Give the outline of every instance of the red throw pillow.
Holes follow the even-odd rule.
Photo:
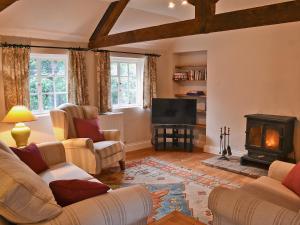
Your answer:
[[[96,119],[87,119],[73,118],[74,123],[78,138],[89,138],[93,140],[93,142],[98,142],[103,141],[105,140],[104,135],[104,134],[100,132],[100,129],[98,125],[98,120]]]
[[[110,190],[109,186],[106,185],[101,183],[88,181],[84,180],[79,180],[76,179],[72,180],[62,180],[52,181],[49,185],[58,204],[63,207],[92,197],[107,193],[108,190]]]
[[[40,152],[36,144],[32,143],[31,144],[21,149],[10,147],[12,150],[20,159],[22,161],[31,168],[34,172],[38,174],[50,168],[48,166],[42,157]]]
[[[285,186],[289,189],[294,192],[299,196],[300,196],[300,163],[296,164],[286,177],[282,183]]]

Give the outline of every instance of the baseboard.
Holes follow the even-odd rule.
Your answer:
[[[207,145],[205,145],[204,148],[204,152],[210,153],[213,154],[219,155],[219,147]],[[232,152],[233,156],[237,156],[240,157],[244,155],[245,154],[247,153],[245,151],[235,150],[237,149],[232,149]]]
[[[125,151],[128,152],[134,151],[147,148],[151,148],[152,147],[151,140],[147,141],[144,141],[140,142],[130,143],[125,145]]]

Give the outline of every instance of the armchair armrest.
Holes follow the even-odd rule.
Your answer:
[[[63,142],[64,147],[69,149],[73,149],[76,148],[76,149],[80,148],[84,148],[89,149],[94,152],[94,148],[93,141],[91,139],[87,138],[75,138],[73,139],[68,139],[64,141]]]
[[[61,163],[66,162],[66,156],[64,147],[62,143],[60,142],[49,142],[45,143],[42,143],[37,145],[42,156],[48,166],[52,166]]]
[[[106,194],[95,197],[73,204],[63,208],[63,213],[53,219],[36,225],[51,225],[55,224],[74,225],[78,225],[82,224],[87,225],[131,225],[135,224],[146,225],[148,216],[151,214],[152,208],[152,201],[150,193],[142,186],[133,186],[112,191]]]
[[[269,177],[277,180],[281,182],[282,182],[291,170],[295,165],[290,163],[280,161],[276,161],[272,163],[269,168],[268,175]]]
[[[105,139],[106,140],[116,141],[120,141],[120,131],[118,130],[101,130],[101,132],[103,132]]]
[[[221,224],[220,221],[226,221],[226,224],[245,225],[245,224],[258,225],[264,224],[265,225],[274,225],[299,224],[300,214],[279,206],[263,200],[256,198],[252,195],[247,193],[240,190],[232,190],[222,187],[218,187],[213,190],[209,196],[208,208],[213,212],[214,220],[213,225]]]

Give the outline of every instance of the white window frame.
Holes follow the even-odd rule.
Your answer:
[[[68,94],[69,96],[68,89],[68,72],[69,70],[68,65],[69,67],[68,60],[68,55],[66,54],[50,54],[34,53],[30,53],[30,59],[33,58],[37,59],[37,61],[40,61],[44,59],[57,60],[64,61],[65,65],[65,70],[66,88],[66,92],[56,92],[55,87],[55,83],[54,86],[53,92],[52,92],[48,94],[53,94],[54,98],[54,107],[57,107],[56,102],[56,94],[67,94],[67,101],[68,99]],[[42,76],[41,73],[41,62],[37,63],[37,82],[38,80],[37,89],[37,94],[33,94],[29,93],[31,97],[31,95],[37,95],[38,97],[38,110],[31,111],[36,115],[41,115],[49,113],[50,110],[44,110],[43,107],[43,103],[42,94],[43,96],[41,82],[42,78],[49,77],[54,77],[52,76]],[[30,79],[29,77],[29,81],[30,83]],[[30,92],[30,88],[29,86],[29,90]]]
[[[119,83],[120,83],[120,73],[120,63],[128,63],[126,64],[134,63],[136,64],[137,74],[137,103],[135,104],[112,104],[112,108],[115,109],[129,108],[142,107],[143,103],[143,86],[144,68],[145,58],[137,58],[125,57],[121,57],[111,56],[110,59],[110,63],[118,63],[118,75],[116,76],[111,76],[111,73],[110,76],[113,77],[118,77]],[[118,99],[120,95],[120,85],[118,85]],[[111,93],[110,92],[112,98],[112,91]],[[129,72],[128,74],[128,79],[129,77]]]

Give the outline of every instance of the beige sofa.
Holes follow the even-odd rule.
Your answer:
[[[299,196],[281,184],[281,183],[289,172],[295,165],[279,161],[274,161],[269,168],[268,177],[264,176],[257,179],[251,183],[245,185],[237,190],[233,190],[222,187],[215,188],[211,193],[209,197],[209,207],[213,214],[213,225],[300,225],[300,200]]]
[[[91,174],[99,174],[102,169],[110,166],[117,162],[119,162],[121,169],[125,170],[125,152],[123,143],[120,140],[120,131],[116,130],[102,130],[105,137],[105,141],[94,143],[91,139],[85,138],[78,138],[76,132],[75,127],[73,122],[73,118],[89,119],[98,117],[98,109],[93,106],[79,106],[67,103],[60,106],[56,109],[50,112],[54,133],[57,140],[62,142],[66,150],[67,161],[74,164]]]
[[[29,212],[25,215],[31,214],[33,210],[27,211],[23,204],[28,204],[29,208],[37,204],[33,198],[20,191],[24,187],[28,189],[28,185],[20,185],[19,180],[17,183],[15,178],[30,182],[31,178],[33,183],[42,181],[39,196],[48,194],[53,200],[53,195],[48,185],[51,181],[58,180],[79,179],[88,180],[96,182],[100,182],[80,168],[66,161],[64,146],[60,143],[47,143],[39,145],[39,149],[43,157],[50,169],[38,175],[32,173],[34,172],[22,162],[0,141],[0,223],[5,225],[9,224],[3,217],[8,215],[12,217],[18,213],[5,213],[5,207],[7,210],[7,203],[24,213]],[[43,225],[143,225],[147,224],[147,219],[152,210],[152,201],[150,193],[142,186],[132,186],[111,191],[108,193],[79,202],[62,208],[57,205],[55,201],[51,200],[53,212],[53,205],[58,208],[55,211],[60,210],[58,215],[47,220],[30,224]],[[4,169],[9,168],[15,172],[15,176],[3,173]],[[33,194],[39,191],[30,189]],[[48,207],[42,207],[43,213]],[[17,223],[19,224],[27,224],[26,223]],[[21,170],[16,170],[21,167]]]

